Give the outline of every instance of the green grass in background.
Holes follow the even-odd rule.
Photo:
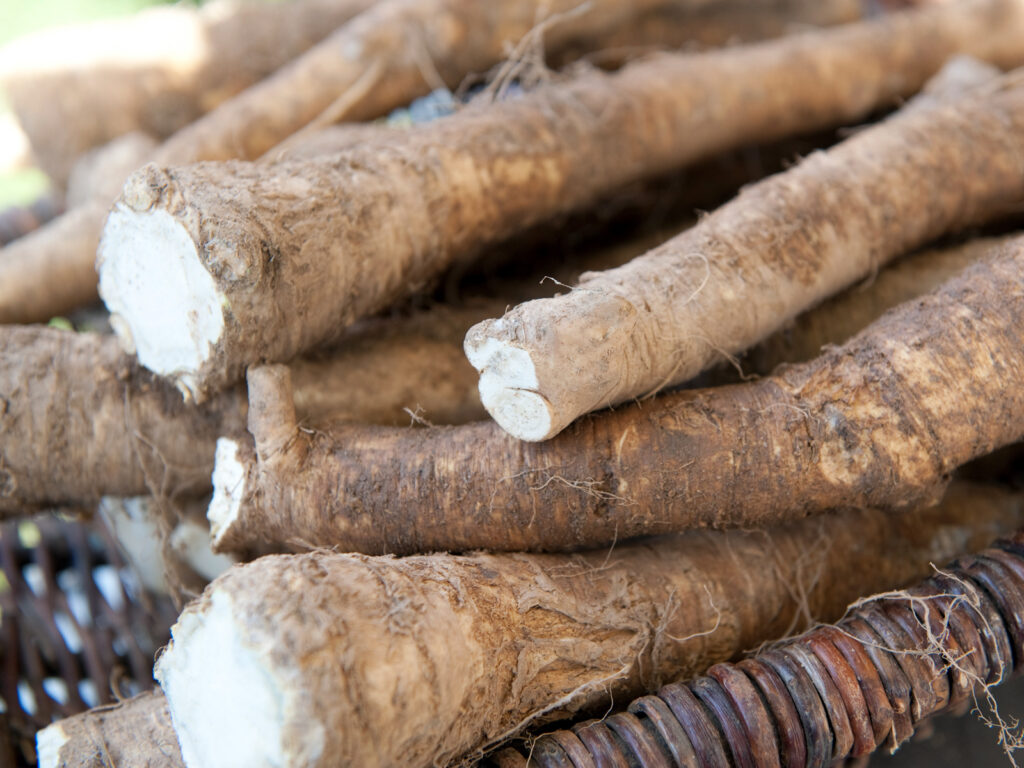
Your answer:
[[[149,6],[164,4],[170,4],[171,0],[0,0],[0,45],[27,34],[49,27],[129,15]],[[27,204],[45,192],[48,186],[46,176],[37,170],[30,169],[0,175],[0,209],[12,205]],[[5,114],[9,109],[0,93],[0,115]]]

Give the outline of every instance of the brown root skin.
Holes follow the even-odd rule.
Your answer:
[[[165,138],[279,68],[372,4],[373,0],[300,0],[289,3],[213,3],[199,10],[182,6],[145,11],[129,19],[99,22],[43,32],[17,41],[0,51],[0,83],[30,140],[37,160],[58,184],[63,185],[80,154],[136,129]]]
[[[668,0],[595,0],[577,13],[577,0],[496,0],[482,5],[472,0],[394,0],[377,4],[295,61],[213,113],[193,123],[169,140],[153,158],[158,164],[195,162],[200,160],[255,159],[305,126],[374,119],[444,84],[454,89],[468,74],[486,71],[506,57],[508,50],[545,18],[556,19],[547,27],[544,42],[556,50],[567,39],[597,39],[627,24],[644,10],[668,6]]]
[[[693,532],[573,555],[433,555],[394,559],[327,553],[263,558],[225,573],[184,614],[156,671],[168,695],[186,755],[198,701],[217,702],[218,691],[191,664],[196,662],[196,634],[210,618],[213,605],[228,605],[233,629],[269,680],[279,681],[285,754],[297,754],[319,728],[325,744],[319,759],[286,764],[385,766],[442,765],[511,736],[522,728],[586,711],[592,712],[719,661],[820,620],[835,620],[852,598],[928,575],[929,564],[984,545],[1020,524],[1024,510],[1018,496],[978,486],[956,487],[940,507],[893,517],[877,510],[849,511],[759,532]]]
[[[258,461],[244,441],[236,444],[244,482],[232,486],[229,504],[218,507],[226,488],[216,489],[210,515],[216,543],[227,551],[257,542],[299,542],[370,553],[452,550],[564,550],[694,527],[766,526],[847,505],[900,510],[936,501],[956,466],[1024,437],[1024,352],[1018,340],[1024,324],[1024,239],[1018,238],[931,294],[897,307],[843,346],[759,382],[669,394],[581,420],[555,441],[522,444],[491,423],[421,430],[395,430],[349,426],[297,432],[288,449],[267,462]]]
[[[876,270],[889,260],[943,234],[985,221],[1014,209],[1024,197],[1024,178],[1017,159],[1017,139],[1024,126],[1024,73],[1015,72],[959,98],[941,99],[913,108],[826,151],[812,154],[796,167],[749,187],[687,232],[620,268],[584,275],[571,293],[520,305],[498,320],[484,321],[466,336],[467,355],[481,373],[481,397],[489,413],[511,434],[525,440],[548,440],[583,413],[637,398],[690,379],[723,357],[752,347],[802,311]],[[908,185],[928,194],[907,194]]]
[[[39,756],[39,768],[185,768],[164,695],[158,689],[110,706],[102,707],[56,722],[37,734],[37,748]]]
[[[332,337],[358,317],[377,311],[439,273],[444,267],[545,218],[586,206],[621,185],[741,145],[853,120],[920,87],[951,53],[964,52],[1000,62],[1023,56],[1024,11],[1014,3],[984,2],[935,8],[753,46],[693,56],[660,56],[627,66],[612,76],[593,72],[503,103],[467,107],[455,116],[346,151],[327,163],[282,163],[269,169],[245,163],[203,164],[166,169],[149,166],[132,177],[107,226],[98,261],[103,297],[115,313],[123,311],[114,278],[126,258],[141,259],[149,252],[142,229],[158,214],[181,228],[181,258],[209,272],[220,298],[206,309],[225,323],[196,361],[167,368],[199,399],[239,378],[248,364],[286,359]],[[712,86],[716,94],[713,113],[696,109]],[[346,201],[327,218],[324,200]],[[161,368],[151,357],[142,364]]]
[[[0,445],[0,517],[44,507],[71,504],[93,504],[105,495],[134,496],[150,492],[171,497],[196,495],[208,488],[216,437],[244,429],[244,394],[237,389],[225,393],[200,409],[185,405],[174,389],[140,368],[120,350],[114,338],[38,327],[10,326],[0,332],[0,432],[5,436]]]
[[[779,365],[803,362],[818,356],[826,345],[842,343],[880,317],[883,313],[899,304],[935,289],[1002,244],[1007,246],[1021,235],[1015,234],[1000,238],[979,238],[960,245],[939,249],[928,249],[904,258],[885,268],[862,285],[852,287],[842,294],[797,317],[792,324],[771,336],[744,356],[741,361],[742,370],[748,374],[770,375]],[[735,381],[735,369],[728,365],[723,374]]]
[[[372,56],[386,61],[386,42],[400,45],[397,67],[408,67],[409,50],[415,50],[390,21],[405,5],[388,4],[391,9],[375,10],[346,31],[336,33],[364,52],[368,59],[340,69],[330,63],[339,56],[338,49],[327,46],[319,53],[311,51],[308,58],[222,105],[193,128],[185,129],[160,147],[156,159],[167,164],[262,153],[283,140],[309,117],[300,117],[280,105],[293,104],[299,94],[318,102],[297,109],[313,114],[338,96],[336,79],[361,77],[373,68]],[[21,290],[8,294],[0,290],[0,319],[4,322],[31,322],[71,311],[96,299],[95,288],[83,284],[82,290],[64,295],[49,288],[61,274],[88,275],[95,266],[97,232],[101,231],[111,197],[100,198],[102,205],[41,231],[21,245],[20,258],[9,263],[0,252],[0,286],[24,286],[30,294],[50,298],[43,308],[24,304]],[[546,48],[563,45],[581,50],[606,48],[602,35],[614,36],[630,26],[612,22],[618,17],[603,12],[606,7],[634,14],[649,3],[656,8],[666,3],[649,0],[640,5],[604,0],[584,16],[571,15],[548,29],[545,38]],[[388,99],[400,106],[431,87],[423,79],[420,60],[410,78],[389,77],[382,69],[380,75],[388,85],[359,92],[367,99]],[[299,151],[307,137],[320,147],[300,152],[306,156],[319,151],[338,151],[334,135],[326,142],[314,132],[303,131],[303,136],[290,142]],[[644,43],[644,35],[673,28],[685,34],[686,18],[641,27],[632,42]],[[95,189],[121,188],[125,178],[118,169],[108,168],[115,175],[94,181]],[[473,71],[485,71],[490,64],[461,72],[453,61],[449,80],[456,84]],[[416,1],[411,12],[431,15],[432,4]],[[49,264],[47,270],[34,269],[19,275],[24,263]],[[259,131],[249,139],[258,146],[248,148],[237,133]],[[451,29],[460,30],[476,16],[462,15]],[[499,7],[514,7],[523,13],[531,4],[504,2]],[[431,18],[432,25],[444,27],[444,14]],[[844,4],[840,0],[819,3],[822,9]],[[497,4],[483,6],[473,3],[474,14]],[[382,31],[374,32],[373,21],[386,23]],[[343,145],[352,141],[352,130],[345,133]],[[34,259],[35,252],[47,255],[46,259]],[[365,45],[359,42],[362,35],[371,40]],[[60,254],[60,261],[49,258],[48,254]],[[847,11],[834,8],[837,18]],[[493,62],[505,57],[503,48]],[[268,111],[275,119],[262,119]],[[548,11],[559,10],[545,2]],[[434,62],[438,62],[439,51],[434,51]],[[414,40],[419,33],[414,30],[410,34]],[[401,86],[407,90],[392,93]],[[358,100],[349,105],[355,110]]]
[[[860,0],[779,0],[775,2],[755,2],[726,0],[695,8],[672,6],[653,10],[640,16],[629,25],[602,38],[600,47],[595,50],[593,41],[583,41],[578,45],[569,44],[548,62],[556,68],[581,58],[603,68],[612,69],[643,56],[659,51],[695,50],[760,41],[794,33],[810,26],[822,27],[858,21],[865,17],[865,3]]]

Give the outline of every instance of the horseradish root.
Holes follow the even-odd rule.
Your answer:
[[[1018,496],[974,486],[956,489],[940,507],[895,518],[878,511],[850,511],[764,532],[695,532],[575,555],[433,555],[394,559],[330,553],[266,557],[224,573],[182,616],[155,673],[167,695],[184,756],[190,768],[441,765],[510,736],[523,727],[585,711],[645,691],[819,619],[835,619],[849,600],[869,590],[894,588],[927,573],[928,564],[982,545],[1018,525],[1024,512]]]
[[[541,6],[549,12],[577,4],[566,0],[553,3],[501,1],[482,5],[464,0],[405,0],[399,3],[385,3],[337,34],[331,41],[273,77],[221,105],[193,127],[184,128],[148,158],[167,164],[259,154],[289,137],[289,132],[327,107],[315,124],[363,114],[374,115],[392,105],[404,105],[440,83],[423,75],[438,66],[453,86],[474,71],[458,69],[475,61],[497,62],[506,56],[502,46],[540,18],[530,14]],[[652,44],[681,44],[695,34],[708,43],[729,40],[738,16],[748,21],[746,0],[737,5],[719,0],[686,9],[675,4],[668,14],[668,0],[646,0],[640,4],[614,0],[587,3],[587,12],[550,16],[540,27],[547,52],[565,47],[557,61],[569,61],[589,50],[601,50],[619,59]],[[8,262],[0,252],[0,285],[28,285],[30,294],[42,293],[65,272],[88,275],[94,269],[98,239],[110,202],[118,195],[129,172],[144,164],[140,163],[124,172],[120,163],[100,167],[108,175],[91,177],[99,205],[37,233],[21,245],[16,261]],[[823,0],[819,3],[755,0],[758,12],[779,17],[759,34],[780,34],[780,19],[822,24],[842,21],[850,17],[850,0]],[[92,287],[41,308],[24,305],[19,294],[0,291],[0,318],[5,322],[29,322],[68,312],[97,299],[94,278]],[[292,134],[288,145],[298,154],[324,153],[335,138],[323,142],[314,130],[303,130],[300,136]],[[60,259],[41,259],[48,269],[16,274],[34,252],[60,255]],[[355,135],[380,132],[375,126],[351,126],[345,137],[349,142]],[[735,30],[744,38],[757,37],[757,28],[741,24]],[[492,50],[466,51],[461,45],[468,40],[475,46],[492,46]],[[74,198],[82,199],[83,185],[74,177]],[[618,22],[639,15],[638,26]],[[712,29],[701,32],[704,23],[711,21]],[[629,46],[607,52],[608,45]],[[306,141],[320,146],[305,150]],[[715,20],[719,6],[724,18]],[[373,88],[365,79],[376,77]],[[649,5],[656,10],[640,14]]]
[[[595,72],[500,103],[471,106],[413,132],[389,133],[328,160],[275,164],[272,168],[236,162],[161,169],[151,165],[132,176],[105,228],[98,261],[102,297],[118,318],[119,331],[147,368],[172,378],[198,401],[240,377],[249,363],[287,359],[332,337],[357,318],[376,311],[437,275],[445,266],[542,219],[585,206],[624,184],[741,145],[850,121],[918,89],[951,53],[965,52],[1000,64],[1024,58],[1024,7],[1013,0],[986,0],[936,7],[753,46],[697,55],[660,56],[630,65],[611,76]],[[986,159],[993,186],[1005,180],[988,156],[998,135],[967,148]],[[173,310],[158,318],[152,311],[156,293]],[[963,127],[973,137],[989,125],[987,115],[977,115],[977,125]]]
[[[157,690],[136,696],[112,706],[101,707],[57,722],[39,731],[36,737],[39,768],[185,768],[164,695]]]
[[[480,372],[481,400],[497,422],[513,436],[532,441],[550,439],[583,413],[636,398],[689,379],[719,359],[751,347],[810,306],[877,269],[887,261],[942,234],[990,219],[1017,206],[1024,197],[1024,172],[1019,161],[1019,135],[1024,129],[1024,71],[1012,73],[956,98],[928,100],[823,152],[815,153],[793,168],[748,188],[689,231],[618,269],[584,275],[571,293],[518,306],[500,319],[484,321],[466,336],[466,355]]]
[[[403,553],[440,550],[564,550],[693,527],[764,526],[847,505],[899,510],[935,502],[956,466],[1024,437],[1024,351],[1019,341],[1024,324],[1024,238],[1016,238],[932,293],[894,309],[844,345],[758,382],[673,393],[584,419],[555,441],[523,444],[492,423],[414,431],[348,426],[300,430],[290,416],[287,371],[280,366],[250,369],[250,384],[270,406],[265,414],[251,401],[248,426],[256,441],[221,439],[218,444],[210,518],[217,547],[244,550],[254,544],[300,542],[369,553]]]
[[[97,299],[95,266],[80,258],[67,259],[68,254],[96,251],[107,206],[93,202],[66,212],[39,229],[7,245],[0,250],[0,324],[19,322],[44,322],[71,309],[87,305]]]
[[[244,394],[236,389],[210,401],[201,409],[186,405],[173,388],[140,368],[122,352],[113,337],[36,327],[5,326],[0,335],[0,434],[0,517],[50,506],[93,505],[104,495],[134,496],[150,492],[173,497],[200,494],[208,487],[216,436],[242,429],[245,417]]]
[[[798,316],[793,322],[755,347],[740,360],[745,373],[768,375],[781,364],[802,362],[817,357],[825,345],[842,343],[880,317],[883,313],[899,304],[934,290],[973,263],[1002,245],[1009,245],[1021,235],[1014,234],[999,238],[978,238],[947,248],[930,248],[900,259],[882,270],[865,285],[852,287],[841,294]]]
[[[136,496],[148,494],[176,497],[201,495],[209,489],[216,441],[219,436],[245,431],[246,399],[242,387],[232,388],[200,406],[186,405],[171,385],[152,376],[121,350],[114,337],[46,328],[12,326],[0,328],[0,473],[0,517],[52,506],[94,506],[101,496]],[[485,416],[476,392],[476,375],[461,353],[460,340],[469,326],[495,309],[493,299],[450,309],[440,307],[403,318],[369,320],[351,329],[337,349],[323,351],[316,357],[293,360],[290,369],[296,383],[296,401],[300,419],[318,421],[326,418],[383,425],[409,425],[414,418],[441,424],[459,424]]]
[[[973,556],[960,558],[911,588],[856,602],[837,625],[818,627],[803,636],[789,639],[736,664],[718,664],[694,681],[674,683],[629,705],[628,711],[533,740],[527,758],[508,749],[495,760],[503,768],[563,768],[568,765],[666,766],[675,765],[821,766],[843,764],[847,758],[864,756],[885,744],[894,750],[932,715],[966,709],[972,703],[981,720],[998,731],[998,740],[1008,758],[1019,748],[1019,721],[1000,716],[990,689],[1024,670],[1019,644],[1024,630],[1020,608],[1024,593],[1024,537],[1021,532]]]

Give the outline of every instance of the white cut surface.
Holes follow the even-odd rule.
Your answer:
[[[59,721],[37,732],[36,737],[37,762],[38,768],[58,768],[61,748],[67,743],[68,737]]]
[[[146,589],[161,594],[169,594],[169,589],[165,579],[156,510],[151,509],[151,497],[102,497],[99,506],[99,513],[105,519],[129,561]]]
[[[212,276],[201,262],[195,243],[185,227],[164,210],[139,213],[119,203],[107,219],[98,251],[99,292],[112,316],[111,322],[125,349],[136,353],[141,364],[155,373],[173,378],[186,396],[195,392],[195,373],[210,356],[224,329],[223,297]]]
[[[238,443],[230,438],[220,438],[217,442],[212,480],[214,488],[213,496],[207,511],[207,517],[210,523],[210,534],[214,543],[218,543],[237,519],[245,489],[245,468],[238,458]]]
[[[214,553],[211,547],[210,531],[205,527],[192,520],[186,520],[175,528],[171,535],[170,544],[174,550],[185,563],[206,580],[211,581],[236,562],[235,558],[228,555]]]
[[[155,675],[166,695],[174,727],[188,768],[281,768],[292,765],[284,757],[282,733],[285,712],[285,697],[265,657],[254,651],[240,634],[239,624],[245,617],[235,617],[230,597],[222,591],[214,590],[207,604],[200,609],[187,610],[173,629],[173,641],[157,663]]]
[[[478,388],[482,403],[497,423],[512,436],[525,441],[539,441],[553,435],[553,414],[549,401],[537,391],[539,385],[534,363],[526,350],[503,341],[487,337],[481,344],[466,343],[465,351],[470,362],[480,373]]]

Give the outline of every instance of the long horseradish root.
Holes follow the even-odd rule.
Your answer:
[[[185,404],[172,386],[140,368],[132,358],[124,354],[113,337],[36,327],[0,327],[0,476],[0,517],[55,506],[92,506],[103,496],[135,496],[152,493],[173,497],[200,495],[209,489],[217,437],[244,431],[247,401],[242,387],[233,388],[197,407]],[[466,328],[493,308],[493,301],[447,310],[441,308],[393,320],[372,320],[350,330],[342,346],[313,358],[294,360],[291,367],[299,418],[319,421],[328,418],[384,425],[408,425],[413,417],[442,424],[458,424],[484,416],[476,392],[475,374],[458,347]]]
[[[689,231],[619,269],[583,275],[576,288],[559,297],[530,302],[472,329],[466,339],[467,356],[480,372],[481,397],[490,414],[511,434],[525,440],[549,439],[583,413],[636,398],[689,379],[725,355],[736,354],[756,344],[805,309],[877,269],[887,261],[938,236],[1012,210],[1024,201],[1024,172],[1019,161],[1020,135],[1024,128],[1024,70],[975,88],[962,96],[931,100],[859,133],[836,147],[811,155],[798,166],[752,186]]]
[[[38,764],[39,768],[171,768],[185,768],[164,695],[158,690],[137,696],[114,705],[100,708],[59,721],[39,731],[36,737]]]
[[[265,557],[225,573],[183,614],[157,667],[189,768],[356,766],[443,766],[468,752],[500,741],[524,727],[609,705],[687,674],[804,625],[808,619],[834,620],[849,601],[869,590],[890,589],[927,574],[928,564],[983,545],[1017,525],[1023,511],[1018,496],[971,486],[956,489],[940,507],[895,518],[872,510],[850,511],[764,532],[694,532],[575,555],[433,555],[396,559],[325,553]]]
[[[1024,59],[1024,5],[1016,1],[982,0],[926,9],[740,49],[696,55],[666,55],[631,64],[612,76],[594,72],[498,104],[472,106],[414,132],[387,135],[321,162],[275,164],[273,169],[244,163],[202,164],[164,170],[151,165],[131,178],[105,229],[98,260],[102,296],[116,316],[118,331],[148,369],[173,378],[198,400],[238,378],[249,363],[284,359],[330,338],[355,319],[377,310],[439,273],[447,265],[545,218],[585,206],[629,182],[741,145],[853,120],[918,89],[952,53],[966,52],[1001,64]],[[957,126],[973,138],[963,159],[988,168],[963,204],[968,211],[986,209],[1009,182],[996,169],[1004,134],[980,135],[994,120],[988,113],[974,116],[979,126]],[[156,303],[172,308],[158,316],[151,310]]]
[[[886,743],[894,750],[929,716],[972,704],[989,726],[1000,728],[999,740],[1008,757],[1020,746],[1016,739],[1017,723],[1000,718],[990,688],[1024,670],[1020,641],[1024,640],[1024,533],[1020,532],[975,556],[961,558],[911,589],[856,602],[842,621],[786,641],[741,662],[713,666],[704,677],[670,685],[629,705],[628,712],[574,726],[573,730],[544,735],[532,743],[528,758],[508,749],[493,762],[502,768],[563,768],[568,765],[717,766],[734,765],[769,766],[796,765],[820,768],[869,754]]]
[[[216,542],[222,549],[248,548],[255,542],[298,542],[371,553],[475,549],[562,550],[699,526],[764,526],[843,506],[865,506],[896,510],[936,501],[956,466],[1024,437],[1024,349],[1019,342],[1024,324],[1024,238],[1016,238],[931,294],[894,309],[844,345],[758,382],[673,393],[585,419],[554,441],[522,444],[492,423],[411,431],[338,426],[300,432],[294,420],[285,367],[269,366],[251,369],[249,428],[256,441],[219,440],[210,517]]]
[[[692,37],[709,44],[730,41],[736,32],[742,39],[758,39],[786,32],[784,22],[830,24],[850,20],[858,3],[851,0],[704,0],[679,4],[663,0],[646,0],[642,3],[607,0],[583,4],[570,0],[547,2],[508,0],[483,4],[466,0],[406,0],[380,4],[292,65],[216,109],[194,126],[183,129],[147,158],[165,164],[234,157],[254,158],[291,136],[290,147],[299,148],[317,131],[306,130],[333,121],[381,114],[393,106],[403,105],[442,83],[432,72],[443,69],[445,83],[455,86],[468,75],[482,71],[506,57],[506,48],[535,23],[542,36],[530,34],[525,41],[542,42],[547,53],[558,53],[557,62],[571,61],[587,51],[606,50],[608,45],[630,46],[607,52],[613,62],[652,45],[682,46]],[[96,247],[107,211],[127,177],[111,167],[111,177],[103,177],[92,187],[98,194],[113,186],[115,193],[98,201],[100,207],[70,222],[43,229],[26,239],[8,262],[6,251],[0,253],[0,322],[34,322],[71,311],[96,299],[95,282],[79,293],[57,296],[44,305],[25,304],[18,288],[27,286],[30,293],[40,295],[65,272],[86,273],[94,269]],[[32,268],[34,250],[62,255],[42,268]],[[748,11],[755,9],[758,16],[776,17],[751,26]],[[502,71],[508,78],[525,71],[512,64]],[[291,133],[304,125],[301,137]]]

